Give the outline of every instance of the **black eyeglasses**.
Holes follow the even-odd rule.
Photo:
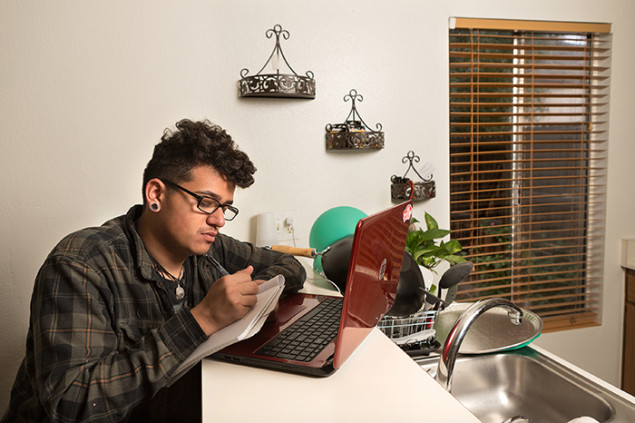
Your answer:
[[[228,204],[223,204],[211,197],[198,195],[175,183],[164,179],[160,180],[166,184],[170,185],[183,191],[198,200],[197,207],[199,210],[207,214],[214,214],[220,207],[226,221],[230,221],[234,219],[240,211],[237,208]]]

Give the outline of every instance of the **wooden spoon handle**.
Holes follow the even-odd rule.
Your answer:
[[[316,249],[312,248],[301,248],[282,245],[272,245],[270,248],[275,251],[294,255],[298,256],[311,257],[317,256]]]

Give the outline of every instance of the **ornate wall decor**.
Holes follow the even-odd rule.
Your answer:
[[[357,93],[356,89],[351,89],[349,93],[343,97],[345,102],[351,100],[352,104],[351,110],[348,115],[344,123],[326,125],[326,146],[327,150],[366,149],[382,149],[384,146],[384,134],[381,130],[383,126],[379,123],[376,124],[376,132],[369,128],[358,113],[356,107],[356,101],[360,102],[363,101],[363,96]]]
[[[275,35],[276,39],[275,47],[265,64],[256,75],[248,76],[249,71],[246,67],[240,71],[241,78],[239,82],[240,94],[241,97],[261,97],[315,99],[316,85],[312,71],[307,71],[305,76],[298,75],[290,66],[280,46],[280,36],[287,40],[290,36],[289,32],[285,30],[279,25],[275,25],[272,29],[267,30],[265,34],[268,39]],[[292,73],[280,73],[280,58]],[[276,73],[262,73],[269,64]]]
[[[417,201],[428,199],[436,196],[436,192],[435,183],[432,179],[432,175],[426,179],[414,168],[413,163],[418,163],[421,159],[411,150],[402,159],[402,163],[409,163],[407,170],[402,177],[394,175],[391,178],[391,199],[396,202],[401,202],[410,199]],[[407,177],[409,170],[413,170],[420,179],[419,181],[414,181]]]

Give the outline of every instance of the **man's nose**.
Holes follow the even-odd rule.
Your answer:
[[[206,222],[212,226],[224,227],[226,221],[224,215],[224,213],[221,207],[218,207],[213,213],[209,214]]]

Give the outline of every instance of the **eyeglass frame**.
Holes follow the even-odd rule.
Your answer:
[[[201,196],[185,188],[178,184],[166,179],[158,178],[165,184],[177,188],[193,197],[197,200],[197,209],[204,213],[210,215],[215,213],[219,208],[222,210],[223,216],[226,221],[232,221],[239,213],[239,209],[232,205],[228,204],[222,204],[216,199],[212,197],[205,195]],[[214,201],[218,205],[210,212],[206,211],[200,207],[201,202],[206,199]],[[230,218],[226,217],[225,214],[226,210],[234,211],[234,215]]]

